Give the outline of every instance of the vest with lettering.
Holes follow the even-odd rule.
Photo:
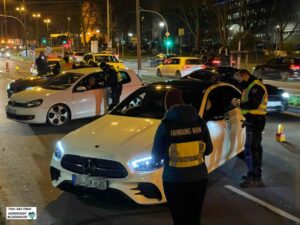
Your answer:
[[[250,93],[252,88],[254,85],[258,85],[264,89],[264,95],[262,99],[262,101],[257,109],[242,109],[241,112],[244,115],[250,113],[248,114],[257,115],[266,115],[267,111],[268,94],[265,86],[262,82],[258,80],[253,80],[244,91],[242,95],[242,97],[241,102],[243,103],[248,101],[249,97],[249,93]]]
[[[197,166],[204,163],[204,154],[206,145],[203,141],[202,134],[202,130],[199,121],[195,121],[194,123],[189,125],[181,124],[170,123],[166,121],[164,121],[168,131],[168,137],[171,142],[168,150],[169,162],[167,162],[170,167],[180,168],[184,168],[188,167]]]

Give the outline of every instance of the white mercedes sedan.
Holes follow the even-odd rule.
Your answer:
[[[103,71],[98,68],[84,68],[82,69],[70,70],[59,75],[48,81],[40,87],[35,87],[16,93],[10,98],[6,108],[6,112],[7,118],[22,122],[31,123],[48,123],[57,126],[65,124],[70,120],[82,118],[102,115],[106,113],[110,98],[107,97],[107,89],[104,85]],[[131,93],[142,86],[142,82],[133,70],[125,69],[119,69],[122,77],[123,88],[121,98],[122,100]],[[89,80],[93,80],[94,84],[91,88],[89,84]]]
[[[242,116],[239,109],[233,107],[230,102],[233,97],[240,97],[240,91],[230,84],[185,80],[179,81],[159,82],[141,88],[133,93],[123,101],[110,113],[70,133],[57,142],[50,165],[50,171],[53,186],[65,191],[84,195],[103,194],[113,192],[124,194],[139,204],[158,204],[166,201],[162,184],[162,163],[152,163],[151,151],[156,130],[165,113],[164,104],[164,98],[167,90],[174,87],[182,90],[185,103],[193,105],[207,122],[214,148],[212,154],[205,159],[210,172],[217,168],[235,156],[243,150],[244,138],[244,130],[241,126]]]

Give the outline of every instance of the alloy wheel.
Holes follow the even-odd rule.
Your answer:
[[[47,117],[47,121],[52,125],[56,126],[60,126],[67,123],[70,118],[70,112],[67,106],[60,104],[58,104],[53,106],[49,109]]]

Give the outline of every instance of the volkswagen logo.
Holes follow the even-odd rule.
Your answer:
[[[87,175],[92,175],[96,173],[97,167],[95,162],[93,161],[95,160],[90,159],[86,159],[83,165],[83,173]]]

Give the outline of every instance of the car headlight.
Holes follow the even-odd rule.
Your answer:
[[[32,107],[36,107],[40,106],[43,102],[43,100],[41,99],[37,99],[39,100],[35,100],[25,103],[25,107],[31,108]]]
[[[12,85],[12,83],[15,81],[11,81],[13,82],[8,83],[7,88],[7,90],[11,89]]]
[[[56,145],[54,154],[55,158],[60,160],[64,154],[64,150],[60,141],[58,141]]]
[[[6,55],[8,58],[10,55],[10,53],[7,52]]]
[[[151,156],[147,157],[146,157],[135,160],[132,160],[130,163],[131,167],[136,171],[152,171],[161,168],[163,165],[163,160],[159,162],[155,162],[152,158]]]
[[[290,97],[289,93],[285,92],[280,95],[284,98],[289,98]]]

